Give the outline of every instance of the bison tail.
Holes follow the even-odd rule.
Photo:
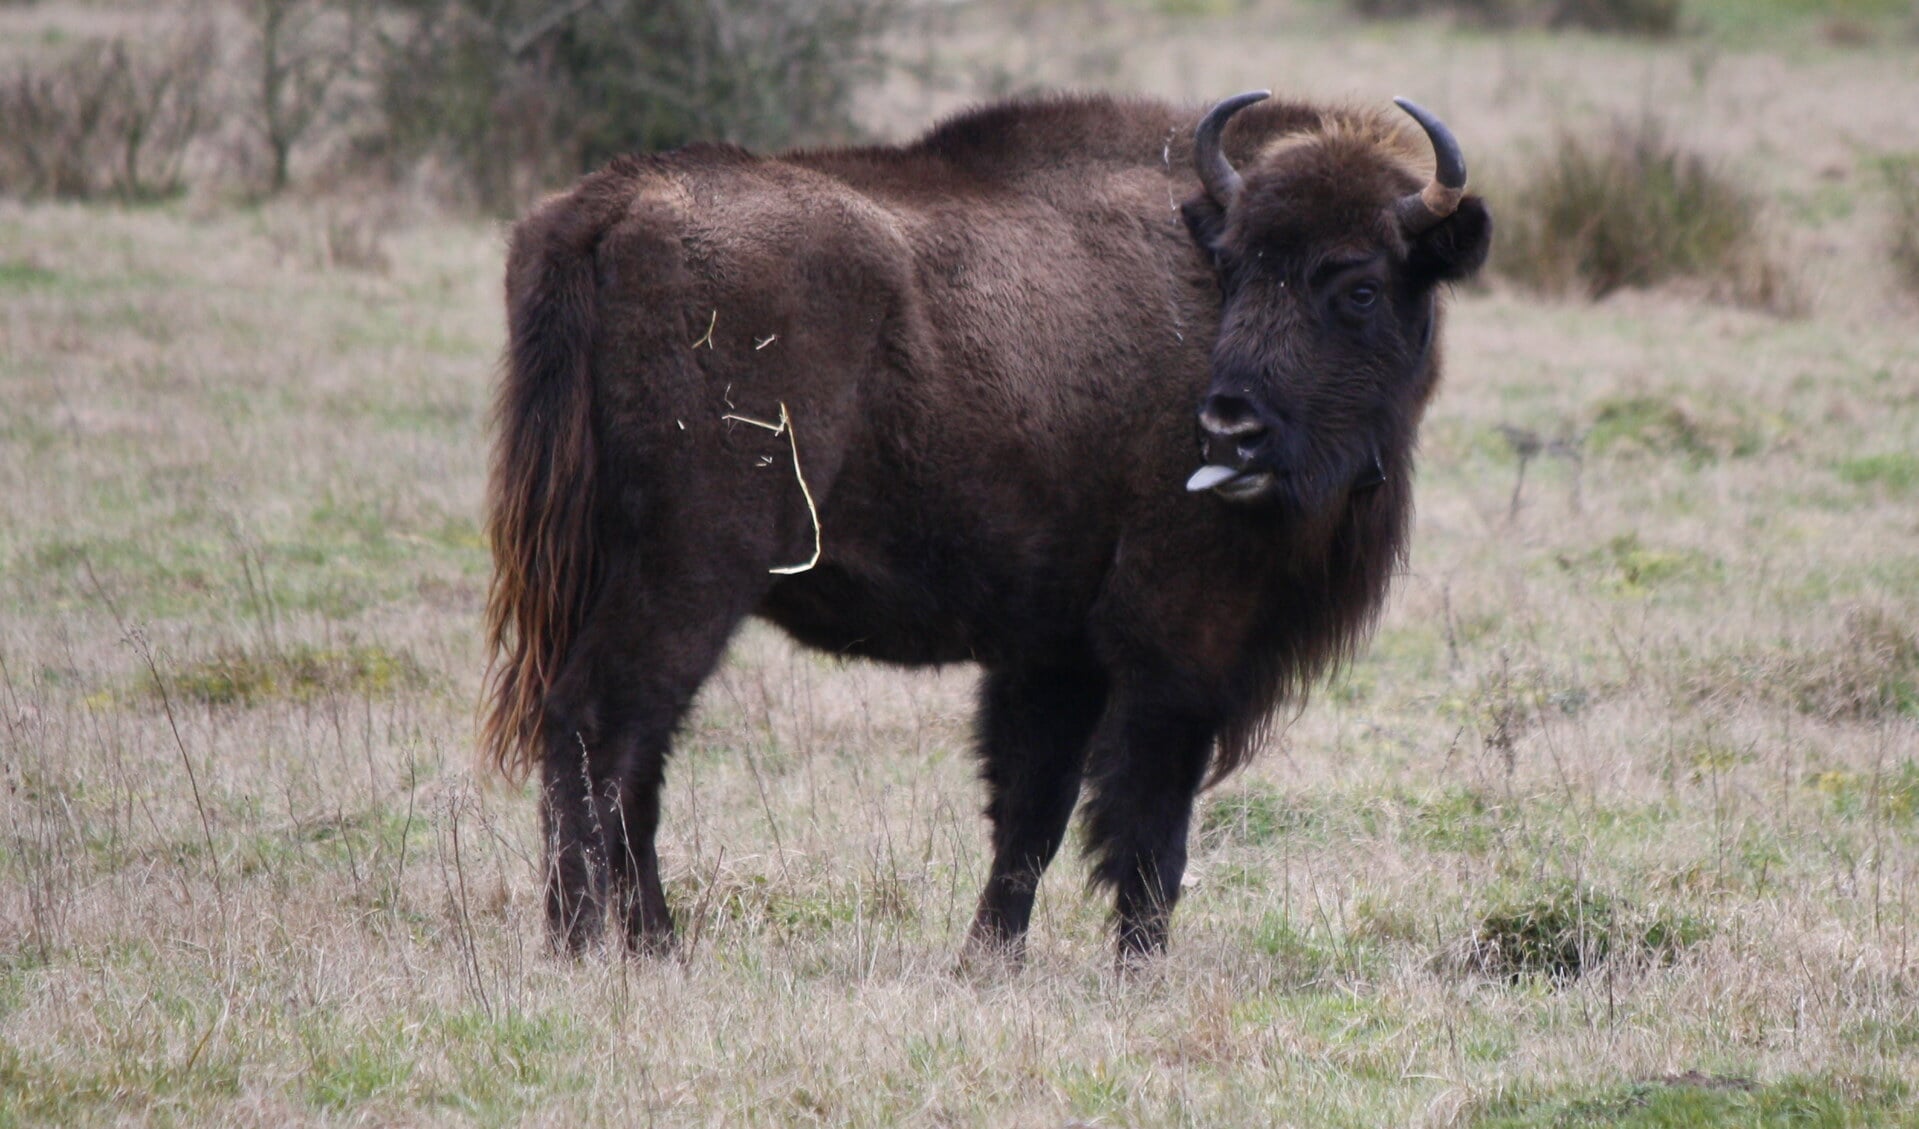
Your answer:
[[[482,759],[511,780],[523,779],[539,760],[548,695],[583,622],[600,573],[595,531],[597,459],[593,414],[592,359],[598,328],[594,259],[599,240],[618,216],[583,194],[550,202],[514,232],[507,273],[508,345],[494,415],[495,442],[488,490],[486,528],[495,566],[485,612],[489,666],[480,737]]]

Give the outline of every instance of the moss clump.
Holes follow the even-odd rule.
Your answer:
[[[239,650],[228,651],[161,673],[167,692],[176,698],[216,706],[252,706],[275,700],[305,701],[330,694],[382,697],[425,686],[426,672],[410,654],[372,645],[321,647],[301,645],[288,650],[257,653]]]
[[[1664,909],[1648,914],[1596,888],[1568,883],[1527,898],[1507,902],[1487,912],[1480,920],[1465,952],[1465,964],[1473,971],[1517,981],[1526,976],[1546,976],[1558,984],[1572,981],[1611,959],[1624,959],[1633,963],[1668,963],[1711,932],[1698,918]]]

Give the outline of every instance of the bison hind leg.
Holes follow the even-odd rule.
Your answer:
[[[571,759],[557,751],[563,742],[554,739],[542,768],[541,814],[545,877],[545,913],[549,940],[557,950],[578,956],[602,934],[610,875],[608,864],[612,845],[604,830],[614,813],[598,799],[592,781],[591,759],[582,746]]]
[[[673,947],[674,925],[664,891],[656,842],[661,813],[660,794],[673,735],[697,692],[718,663],[733,632],[764,589],[764,563],[753,558],[712,561],[706,572],[720,583],[694,583],[659,565],[643,575],[625,554],[614,557],[600,593],[548,699],[549,729],[543,800],[547,833],[547,920],[555,945],[576,954],[598,937],[609,909],[619,917],[628,947],[645,955],[664,955]]]

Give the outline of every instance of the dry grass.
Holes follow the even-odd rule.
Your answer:
[[[484,410],[498,338],[499,232],[449,221],[380,224],[381,270],[330,250],[329,209],[288,204],[238,213],[0,204],[0,589],[0,1125],[141,1123],[1205,1125],[1914,1124],[1919,777],[1914,636],[1919,632],[1919,315],[1883,274],[1884,192],[1816,129],[1790,160],[1759,164],[1767,200],[1806,213],[1810,244],[1873,248],[1841,269],[1809,251],[1810,311],[1790,322],[1661,290],[1561,306],[1495,288],[1455,303],[1450,378],[1426,431],[1415,556],[1373,648],[1244,773],[1205,800],[1172,955],[1147,977],[1111,977],[1104,914],[1066,860],[1044,886],[1028,970],[995,982],[956,978],[953,960],[986,860],[968,733],[972,677],[840,665],[750,630],[702,700],[669,776],[663,856],[687,943],[683,962],[554,961],[542,949],[531,798],[473,778]],[[1475,152],[1549,134],[1553,90],[1605,121],[1621,72],[1685,81],[1685,58],[1657,47],[1451,38],[1428,27],[1320,47],[1261,36],[1246,16],[1229,66],[1337,94],[1370,59],[1369,89],[1424,75]],[[1717,62],[1689,95],[1728,156],[1765,147],[1780,123],[1861,120],[1919,93],[1902,64],[1852,55],[1872,99],[1817,48]],[[1112,63],[1157,89],[1197,93],[1168,70],[1223,41],[1219,23],[1170,32]],[[1575,445],[1584,459],[1537,459],[1522,486],[1506,426]],[[1764,73],[1779,97],[1762,120],[1731,108]],[[140,645],[177,693],[153,694]],[[1872,145],[1919,150],[1890,124]]]
[[[1617,123],[1593,139],[1566,133],[1556,138],[1549,153],[1509,192],[1495,194],[1504,221],[1494,269],[1547,294],[1582,293],[1596,300],[1624,287],[1646,288],[1679,278],[1700,280],[1713,292],[1762,308],[1789,311],[1797,302],[1789,272],[1777,259],[1756,197],[1728,173],[1670,143],[1656,120],[1644,119],[1635,124]]]

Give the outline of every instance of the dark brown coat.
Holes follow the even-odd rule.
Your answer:
[[[514,231],[507,281],[510,351],[500,396],[489,524],[497,569],[489,609],[495,663],[484,747],[509,774],[541,768],[550,867],[547,911],[556,939],[575,950],[596,935],[609,898],[636,946],[664,947],[672,933],[653,848],[659,790],[673,730],[742,618],[760,614],[812,647],[904,664],[978,662],[984,671],[979,732],[996,853],[970,946],[1015,950],[1084,782],[1095,879],[1115,889],[1122,953],[1159,948],[1179,883],[1194,792],[1250,755],[1263,719],[1349,653],[1375,614],[1404,551],[1415,426],[1439,376],[1437,284],[1472,273],[1483,259],[1491,226],[1476,197],[1416,234],[1393,210],[1424,182],[1425,142],[1379,113],[1270,102],[1238,113],[1224,133],[1230,183],[1195,178],[1194,109],[1097,97],[1006,103],[953,118],[911,146],[760,156],[717,145],[620,160],[542,205]],[[1193,493],[1183,486],[1205,460],[1231,481]]]

